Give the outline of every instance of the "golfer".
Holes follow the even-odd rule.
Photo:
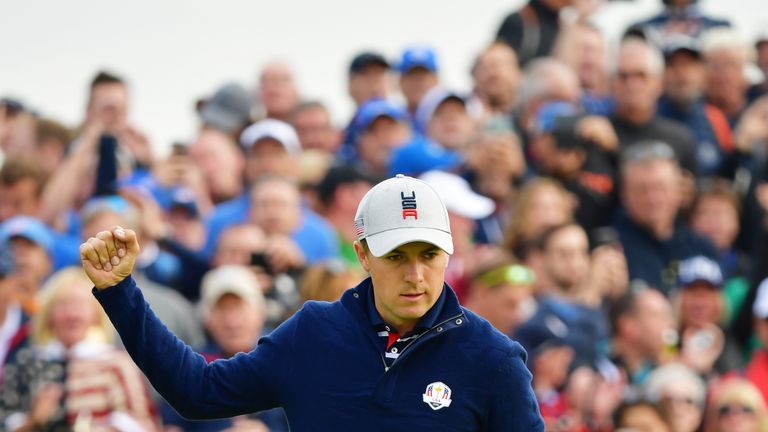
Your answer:
[[[453,291],[444,283],[444,275],[453,246],[446,208],[434,190],[421,180],[399,175],[375,185],[360,202],[354,222],[360,239],[353,244],[359,261],[370,276],[335,302],[309,302],[268,336],[262,338],[253,351],[210,363],[169,332],[148,306],[131,276],[139,246],[134,232],[118,227],[99,233],[80,246],[83,268],[95,286],[94,294],[112,320],[132,358],[164,398],[185,418],[213,419],[240,415],[283,406],[292,431],[381,431],[392,432],[426,430],[463,431],[544,431],[523,349],[477,315],[460,306]]]

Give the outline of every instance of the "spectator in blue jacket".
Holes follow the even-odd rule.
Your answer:
[[[229,417],[282,406],[287,414],[291,430],[378,431],[430,429],[438,428],[471,431],[544,431],[544,427],[531,386],[531,375],[525,367],[525,351],[475,313],[461,307],[443,278],[453,246],[447,211],[435,190],[417,179],[401,176],[377,184],[362,200],[354,221],[359,233],[355,249],[362,266],[371,276],[349,291],[337,302],[307,302],[303,308],[246,354],[210,363],[175,338],[151,312],[130,274],[139,248],[134,232],[118,227],[99,233],[80,246],[84,269],[95,284],[94,292],[120,333],[125,346],[153,384],[182,416],[201,419]]]

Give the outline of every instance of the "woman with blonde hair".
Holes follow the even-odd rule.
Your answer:
[[[519,249],[524,248],[532,241],[544,232],[547,228],[571,221],[573,217],[574,203],[572,198],[562,184],[553,178],[545,177],[540,177],[531,180],[525,184],[515,202],[505,234],[505,245],[509,251],[521,259]]]
[[[40,292],[40,310],[32,319],[29,347],[18,351],[6,366],[0,397],[0,429],[15,431],[38,430],[68,430],[110,428],[117,430],[157,430],[154,412],[145,381],[127,354],[112,345],[115,333],[108,319],[91,293],[92,284],[79,267],[69,267],[53,275]]]
[[[759,390],[750,382],[742,378],[728,378],[715,387],[708,409],[706,432],[768,432],[768,415],[766,411],[766,404]]]

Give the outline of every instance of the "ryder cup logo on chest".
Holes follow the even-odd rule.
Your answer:
[[[449,386],[441,382],[433,382],[427,386],[424,394],[423,395],[423,401],[434,410],[438,410],[442,408],[450,406],[451,402],[452,402],[451,397],[452,392]]]

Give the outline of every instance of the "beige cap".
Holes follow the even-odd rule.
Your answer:
[[[243,299],[260,307],[264,307],[264,298],[258,281],[256,277],[250,269],[244,266],[230,265],[225,265],[212,270],[206,273],[202,280],[201,287],[201,306],[203,311],[209,311],[224,294],[233,294]]]

